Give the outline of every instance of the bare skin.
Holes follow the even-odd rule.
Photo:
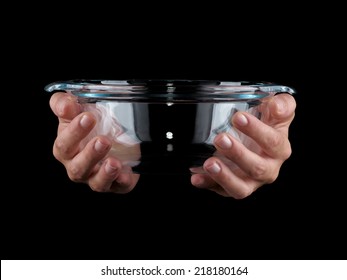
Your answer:
[[[75,182],[87,183],[94,191],[103,192],[126,193],[131,191],[135,186],[140,178],[138,174],[120,172],[123,168],[121,162],[113,157],[106,157],[111,148],[111,142],[107,137],[101,136],[97,136],[90,140],[85,147],[81,147],[80,143],[90,132],[96,123],[95,117],[90,112],[82,112],[82,109],[73,95],[66,93],[60,92],[52,95],[50,102],[51,109],[58,118],[59,122],[58,129],[58,134],[53,146],[53,153],[56,159],[64,165],[71,180]]]
[[[216,137],[215,144],[217,150],[235,163],[238,168],[232,170],[216,157],[209,158],[203,165],[206,174],[193,174],[190,181],[194,186],[211,190],[221,195],[238,199],[247,197],[264,184],[272,183],[277,179],[281,166],[291,156],[291,147],[288,137],[288,132],[290,125],[294,118],[296,105],[295,99],[290,94],[280,94],[267,99],[260,107],[262,114],[261,120],[246,112],[238,112],[233,116],[232,121],[234,127],[254,140],[260,148],[260,152],[255,152],[245,146],[229,134],[221,134]],[[68,93],[58,92],[53,94],[50,100],[50,106],[54,114],[58,117],[59,122],[57,136],[53,146],[53,156],[65,166],[68,176],[72,181],[86,183],[95,191],[102,192],[127,193],[133,189],[139,180],[139,174],[119,172],[124,168],[118,159],[108,155],[111,148],[111,142],[107,137],[97,136],[90,140],[85,147],[81,145],[82,140],[88,135],[97,122],[92,113],[83,112],[75,97]]]
[[[239,141],[228,134],[223,133],[216,137],[214,143],[217,150],[235,163],[239,167],[231,170],[219,159],[215,157],[210,158],[205,162],[203,167],[207,174],[195,174],[191,176],[191,181],[194,186],[211,190],[221,195],[238,199],[244,198],[253,193],[256,189],[265,184],[269,184],[275,181],[278,177],[281,166],[290,156],[292,151],[288,136],[288,132],[290,125],[294,118],[296,105],[294,98],[288,94],[281,94],[269,98],[261,105],[260,110],[262,113],[261,121],[249,113],[239,112],[233,116],[232,121],[234,127],[254,140],[260,148],[260,151],[256,153],[247,148]]]

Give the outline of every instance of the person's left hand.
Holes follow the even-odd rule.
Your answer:
[[[191,182],[195,187],[209,189],[221,195],[238,199],[246,198],[262,185],[272,183],[277,179],[282,164],[290,157],[292,151],[288,135],[289,128],[294,118],[296,105],[295,99],[290,94],[278,94],[265,100],[258,108],[262,115],[260,121],[257,117],[245,112],[238,112],[233,116],[232,121],[233,126],[241,132],[253,139],[257,146],[259,151],[255,152],[256,149],[249,149],[235,138],[228,134],[224,133],[216,136],[214,143],[217,151],[236,164],[237,168],[231,169],[217,157],[212,157],[205,161],[203,168],[206,174],[193,174],[191,178]]]

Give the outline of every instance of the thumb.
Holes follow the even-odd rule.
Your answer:
[[[289,122],[293,120],[295,113],[296,106],[296,102],[293,96],[284,92],[283,94],[279,94],[274,96],[270,98],[265,102],[261,106],[262,119],[265,123],[269,124],[273,124]]]

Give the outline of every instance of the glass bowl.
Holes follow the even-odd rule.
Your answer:
[[[45,88],[46,92],[66,91],[76,96],[84,111],[91,111],[97,119],[97,124],[81,144],[86,145],[89,140],[98,135],[105,135],[111,139],[113,144],[109,154],[119,159],[124,167],[122,172],[131,172],[140,174],[153,173],[204,173],[202,166],[205,160],[213,156],[217,156],[232,168],[234,164],[217,152],[213,144],[214,139],[219,133],[224,132],[231,134],[248,147],[253,148],[252,140],[232,126],[231,119],[234,113],[238,111],[246,111],[259,118],[258,105],[267,97],[280,93],[294,94],[295,90],[287,86],[266,82],[198,80],[132,79],[134,80],[72,80],[49,83]]]

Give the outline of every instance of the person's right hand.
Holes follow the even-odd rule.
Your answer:
[[[59,120],[58,131],[53,147],[53,156],[64,165],[71,180],[75,182],[87,183],[93,191],[103,192],[126,193],[131,191],[135,186],[139,179],[139,174],[125,173],[121,172],[123,167],[120,161],[113,157],[107,155],[111,147],[111,141],[107,137],[99,135],[91,139],[85,146],[81,145],[81,141],[91,132],[96,123],[95,117],[90,112],[82,112],[81,105],[77,102],[76,97],[71,94],[63,92],[57,92],[52,95],[50,99],[50,107]]]

